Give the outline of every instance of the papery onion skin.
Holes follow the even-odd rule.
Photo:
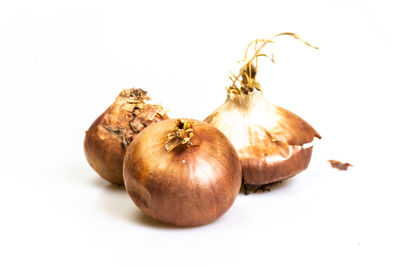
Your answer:
[[[260,185],[273,183],[288,178],[297,174],[304,170],[308,167],[312,153],[312,147],[307,148],[303,148],[300,146],[294,146],[292,154],[289,158],[281,158],[277,160],[271,160],[266,157],[256,157],[258,156],[246,157],[242,156],[241,159],[243,171],[244,183],[254,185]],[[251,155],[251,152],[247,153]]]
[[[239,192],[242,178],[240,161],[238,155],[230,141],[217,129],[203,122],[193,120],[193,137],[191,137],[190,144],[180,145],[168,152],[165,146],[167,135],[176,124],[176,120],[170,119],[150,126],[143,130],[133,141],[127,151],[123,168],[124,180],[126,189],[135,204],[146,214],[159,221],[179,226],[196,226],[206,224],[215,220],[223,214],[231,207]]]
[[[99,175],[101,177],[114,184],[121,185],[123,184],[122,166],[126,148],[139,132],[146,126],[168,118],[163,108],[159,105],[144,104],[144,100],[150,100],[143,89],[123,89],[112,105],[102,114],[97,118],[86,132],[84,143],[84,149],[86,158],[88,162]]]
[[[312,146],[304,147],[303,145],[311,143],[315,137],[321,138],[319,134],[305,121],[290,111],[274,105],[267,100],[260,91],[254,91],[247,94],[236,95],[234,98],[228,97],[224,104],[222,105],[205,119],[206,122],[218,128],[229,138],[236,148],[242,163],[243,173],[243,180],[245,184],[260,185],[276,182],[290,177],[298,173],[307,168],[311,158],[312,150]]]

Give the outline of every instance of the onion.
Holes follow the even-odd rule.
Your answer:
[[[169,119],[150,126],[143,130],[133,141],[127,151],[123,166],[124,181],[126,189],[132,199],[142,212],[159,221],[179,226],[193,226],[202,225],[213,221],[226,212],[232,205],[239,192],[242,178],[240,160],[236,151],[231,143],[222,132],[206,123],[194,120],[182,119]]]
[[[123,184],[122,168],[125,152],[130,143],[140,131],[148,125],[168,118],[165,111],[161,105],[152,105],[145,102],[145,100],[150,100],[145,90],[132,88],[122,90],[114,102],[102,115],[97,118],[86,132],[84,147],[85,155],[89,163],[98,174],[103,178],[115,184],[119,185]]]
[[[321,138],[319,134],[303,119],[287,110],[272,104],[263,95],[260,84],[256,80],[257,70],[257,57],[262,56],[268,57],[274,62],[273,55],[260,54],[260,50],[268,43],[272,42],[272,38],[282,35],[288,35],[300,40],[312,47],[309,43],[302,40],[294,33],[282,33],[268,39],[258,39],[250,43],[245,54],[244,65],[240,70],[238,76],[230,77],[233,83],[228,89],[228,97],[224,103],[205,119],[205,121],[221,130],[231,141],[237,150],[242,163],[244,184],[262,185],[278,181],[292,176],[307,168],[312,154],[312,142],[314,137]],[[253,44],[255,48],[255,55],[246,62],[248,50]]]

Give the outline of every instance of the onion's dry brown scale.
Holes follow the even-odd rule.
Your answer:
[[[340,161],[336,160],[328,160],[328,161],[331,165],[332,168],[335,168],[341,171],[347,171],[349,167],[353,167],[353,165],[347,162],[344,163]]]
[[[149,125],[163,120],[168,119],[165,109],[160,105],[154,105],[146,103],[149,98],[146,91],[139,89],[131,88],[133,89],[123,89],[114,102],[104,113],[97,118],[86,132],[84,144],[85,155],[89,163],[98,174],[103,178],[114,184],[123,185],[122,169],[123,161],[126,150],[130,143],[140,131]]]
[[[179,226],[196,226],[206,224],[215,220],[227,211],[232,205],[240,190],[242,174],[239,156],[231,143],[222,132],[206,123],[194,120],[182,119],[170,119],[151,125],[142,131],[133,141],[127,151],[124,161],[123,169],[125,188],[136,205],[146,214],[159,221]]]
[[[261,50],[266,44],[271,43],[274,37],[284,35],[291,36],[316,49],[297,35],[292,33],[282,33],[268,39],[258,39],[250,43],[245,53],[244,64],[237,76],[231,75],[232,85],[227,88],[228,94],[226,101],[204,120],[218,128],[231,140],[238,152],[242,163],[244,184],[260,185],[267,184],[282,180],[292,176],[307,168],[312,154],[312,139],[321,137],[307,122],[292,112],[272,104],[264,97],[260,85],[256,79],[258,68],[258,56],[268,57],[275,63],[273,55],[261,54]],[[246,61],[249,49],[253,44],[255,50],[254,55]]]

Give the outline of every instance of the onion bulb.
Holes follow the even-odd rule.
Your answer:
[[[103,178],[114,184],[123,185],[122,167],[125,152],[130,143],[141,130],[149,125],[168,118],[165,111],[161,105],[152,105],[145,102],[145,100],[150,100],[145,90],[132,88],[122,90],[112,105],[101,115],[97,118],[86,132],[84,144],[85,155],[89,163],[98,174]]]
[[[312,154],[312,142],[314,137],[321,138],[319,134],[305,121],[295,114],[268,101],[264,96],[260,85],[256,79],[258,67],[256,59],[260,56],[267,56],[274,62],[273,55],[261,54],[261,50],[267,43],[271,43],[274,37],[282,35],[288,35],[300,40],[312,47],[309,43],[302,40],[294,33],[281,33],[269,39],[258,39],[250,43],[245,53],[244,64],[240,70],[238,76],[232,75],[231,79],[232,85],[227,88],[228,94],[226,101],[204,120],[222,131],[231,141],[235,147],[241,160],[243,171],[243,180],[244,184],[260,185],[272,183],[292,176],[307,168]],[[246,61],[248,50],[253,44],[256,52],[250,59]]]
[[[227,211],[233,203],[239,192],[242,178],[240,160],[236,151],[231,143],[222,132],[208,124],[200,121],[184,119],[170,119],[151,125],[142,131],[132,142],[126,153],[123,166],[123,172],[125,187],[133,201],[142,212],[161,222],[181,226],[194,226],[206,224],[215,220]]]

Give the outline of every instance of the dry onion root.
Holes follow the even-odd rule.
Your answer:
[[[231,75],[232,85],[227,88],[228,94],[226,101],[210,115],[204,121],[220,129],[231,141],[237,150],[241,160],[243,171],[243,180],[244,184],[262,185],[272,183],[292,176],[307,168],[312,154],[312,142],[314,137],[321,138],[319,134],[304,120],[290,111],[274,105],[265,98],[259,84],[256,79],[258,67],[256,59],[260,56],[266,56],[274,62],[273,55],[261,54],[261,50],[266,44],[271,43],[274,37],[285,35],[291,36],[316,49],[297,35],[292,33],[282,33],[267,39],[258,39],[250,43],[245,53],[244,64],[240,70],[238,76]],[[250,59],[246,61],[248,50],[253,44],[256,52]]]
[[[140,131],[149,125],[168,118],[165,111],[162,106],[149,104],[144,101],[150,100],[145,90],[132,88],[122,90],[112,105],[101,115],[97,118],[86,132],[84,144],[85,155],[89,163],[98,174],[103,178],[114,184],[123,185],[122,167],[125,152],[130,143]]]
[[[133,141],[127,151],[123,166],[125,188],[136,205],[146,214],[159,221],[179,226],[193,226],[202,225],[214,221],[229,209],[238,195],[241,184],[241,168],[239,156],[231,143],[222,132],[206,123],[198,121],[185,119],[170,119],[152,125],[143,130]]]

